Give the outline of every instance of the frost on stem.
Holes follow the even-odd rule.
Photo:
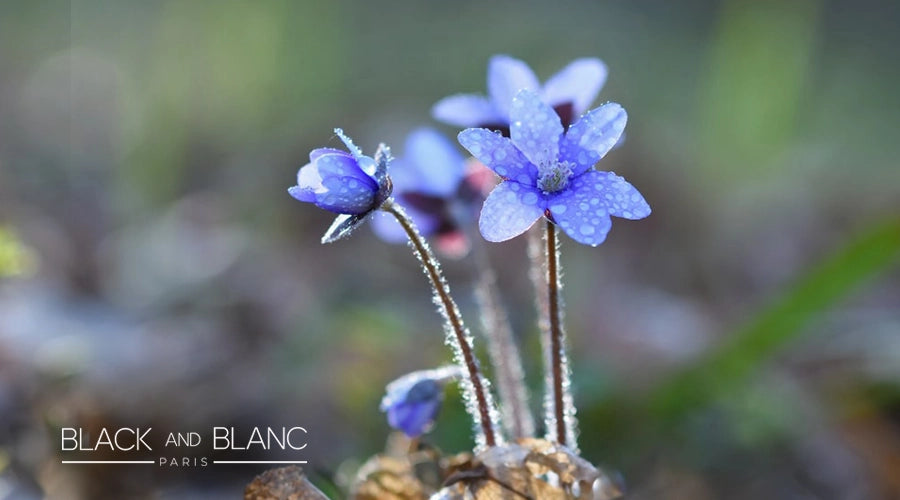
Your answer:
[[[561,442],[578,454],[577,437],[578,427],[571,385],[571,374],[567,354],[567,345],[564,324],[564,307],[560,293],[562,288],[559,243],[554,226],[548,221],[542,239],[537,226],[529,232],[528,243],[528,251],[532,266],[530,276],[535,292],[545,371],[543,408],[546,440]],[[559,439],[561,432],[566,439]]]
[[[504,428],[511,438],[521,438],[533,436],[534,424],[528,405],[528,392],[525,384],[523,367],[506,311],[502,307],[496,287],[496,276],[486,263],[480,265],[476,296],[480,312],[482,327],[488,342],[488,349],[494,370],[501,402],[500,409]]]
[[[500,444],[502,438],[495,433],[499,416],[490,391],[490,383],[481,373],[477,359],[474,354],[472,335],[463,323],[458,307],[451,297],[449,287],[441,272],[439,264],[427,243],[401,207],[388,199],[381,208],[392,214],[403,227],[409,237],[409,244],[422,265],[423,270],[431,283],[434,292],[433,300],[444,321],[445,341],[452,349],[454,360],[468,375],[460,380],[464,404],[474,423],[476,450],[480,450]]]

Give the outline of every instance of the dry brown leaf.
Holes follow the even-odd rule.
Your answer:
[[[325,495],[307,480],[301,468],[296,466],[289,466],[281,468],[268,470],[255,478],[245,489],[244,500],[329,500]]]
[[[476,457],[470,469],[458,472],[448,479],[447,486],[433,496],[433,500],[495,500],[518,499],[560,500],[577,499],[610,500],[620,497],[621,493],[606,476],[594,466],[565,447],[540,439],[523,439],[516,443],[491,448]]]

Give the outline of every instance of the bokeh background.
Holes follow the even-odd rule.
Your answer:
[[[331,214],[292,200],[285,192],[312,147],[339,145],[331,130],[340,125],[368,152],[383,140],[400,151],[405,135],[416,126],[431,125],[430,105],[453,92],[484,92],[487,60],[498,52],[525,59],[544,80],[577,56],[602,57],[611,71],[599,101],[616,100],[630,112],[626,143],[604,159],[603,168],[624,175],[643,192],[655,211],[647,221],[616,223],[607,243],[594,250],[563,240],[567,311],[584,457],[623,476],[633,499],[900,499],[900,139],[899,3],[887,1],[399,2],[6,0],[0,7],[0,498],[234,498],[262,467],[152,468],[60,466],[58,434],[62,426],[150,426],[168,432],[228,426],[302,425],[310,430],[309,471],[317,485],[339,498],[341,477],[383,446],[389,430],[377,408],[384,384],[407,371],[440,365],[449,357],[425,281],[407,247],[381,243],[368,228],[327,248],[318,243]],[[523,353],[537,410],[541,383],[540,354],[522,238],[488,246]],[[453,453],[470,447],[469,424],[452,390],[430,441]],[[475,326],[470,262],[446,262],[446,272],[470,325]]]

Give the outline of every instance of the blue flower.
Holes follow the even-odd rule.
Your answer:
[[[577,59],[553,76],[542,86],[528,65],[522,61],[505,55],[495,55],[489,62],[487,84],[489,97],[470,94],[459,94],[442,99],[433,108],[432,113],[435,119],[453,125],[464,127],[478,127],[501,131],[508,137],[512,99],[519,90],[526,89],[534,92],[559,115],[563,127],[568,128],[575,118],[587,111],[606,81],[608,72],[606,66],[601,60],[594,58]]]
[[[412,372],[397,379],[387,385],[386,394],[383,398],[380,405],[381,411],[386,412],[389,425],[394,428],[404,432],[408,437],[417,437],[430,430],[443,402],[444,392],[444,385],[449,381],[459,378],[462,373],[458,366],[450,366],[442,368]]]
[[[639,192],[628,182],[613,173],[594,170],[593,166],[616,144],[624,130],[627,118],[625,110],[618,104],[608,103],[588,112],[571,125],[565,134],[558,115],[534,92],[522,89],[512,101],[510,112],[511,124],[510,139],[485,128],[469,128],[458,134],[459,142],[477,158],[501,177],[502,181],[487,197],[480,216],[479,227],[482,234],[489,241],[503,241],[521,234],[543,215],[556,224],[568,235],[579,243],[595,246],[602,243],[611,227],[610,215],[628,219],[640,219],[650,215],[650,207]]]
[[[484,187],[485,173],[493,178],[489,171],[481,165],[474,166],[466,160],[453,144],[437,131],[427,128],[421,128],[412,132],[407,138],[403,155],[391,163],[394,199],[405,208],[423,236],[435,237],[438,249],[451,256],[462,257],[468,251],[469,241],[460,225],[476,219],[477,207],[483,202],[486,191]],[[407,241],[407,235],[396,219],[388,214],[383,213],[373,219],[373,228],[378,236],[389,242],[398,243]]]
[[[334,131],[349,149],[350,153],[330,148],[321,148],[313,150],[310,154],[310,163],[299,169],[297,176],[297,185],[288,189],[289,194],[300,201],[312,203],[323,209],[340,214],[323,237],[321,242],[329,243],[347,236],[373,213],[390,197],[392,189],[391,178],[386,174],[390,159],[390,150],[383,144],[379,146],[374,158],[365,156],[340,129],[336,127]]]

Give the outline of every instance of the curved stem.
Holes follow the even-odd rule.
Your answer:
[[[563,342],[562,335],[562,327],[560,318],[559,295],[558,240],[554,224],[548,220],[546,224],[546,247],[549,320],[553,401],[556,429],[556,437],[559,444],[565,445],[567,441],[566,430],[566,415],[564,399],[564,391],[562,357]]]
[[[486,382],[482,377],[472,348],[470,335],[467,331],[460,316],[458,308],[450,295],[449,287],[443,277],[438,263],[428,246],[402,208],[389,199],[380,207],[394,216],[404,229],[435,290],[437,301],[451,329],[469,379],[474,395],[477,408],[477,415],[473,415],[480,423],[486,446],[491,447],[497,444],[493,424],[490,397],[485,387]]]

